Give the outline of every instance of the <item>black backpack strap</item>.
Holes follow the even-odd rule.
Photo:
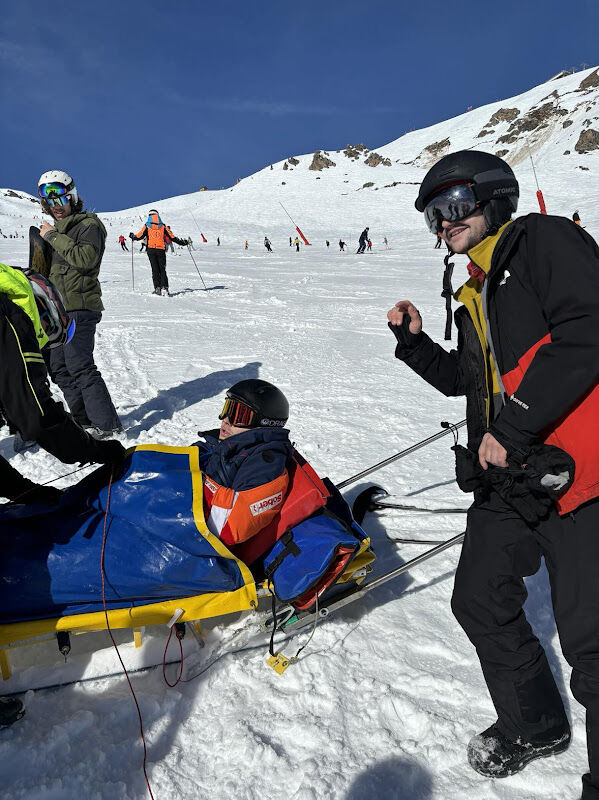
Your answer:
[[[446,322],[444,340],[451,340],[452,320],[452,307],[451,303],[453,295],[453,290],[451,280],[454,267],[454,263],[449,261],[453,253],[450,249],[444,259],[445,269],[443,276],[442,292],[441,296],[445,298],[446,316]]]
[[[269,581],[276,570],[288,555],[298,556],[301,551],[300,549],[293,539],[293,531],[289,529],[279,540],[284,546],[280,553],[275,558],[268,567],[265,572],[265,578]]]

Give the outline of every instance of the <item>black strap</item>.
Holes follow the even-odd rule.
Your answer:
[[[453,290],[451,280],[454,267],[454,263],[449,261],[453,253],[450,249],[444,259],[445,269],[443,276],[442,292],[441,296],[445,298],[446,316],[446,322],[444,340],[451,340],[452,320],[452,307],[451,303],[453,295]]]
[[[284,546],[280,553],[276,556],[265,571],[265,576],[269,581],[276,570],[288,555],[298,556],[301,551],[297,544],[293,541],[293,531],[289,529],[279,540]]]

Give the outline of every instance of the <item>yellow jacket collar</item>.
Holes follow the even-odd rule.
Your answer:
[[[504,231],[511,222],[510,220],[501,227],[495,235],[486,237],[478,244],[468,252],[469,259],[487,274],[489,271],[494,250],[496,245]]]

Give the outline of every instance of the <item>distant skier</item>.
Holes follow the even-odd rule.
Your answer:
[[[442,247],[443,241],[442,237],[440,233],[437,233],[437,238],[434,249],[439,249]]]
[[[578,210],[576,210],[573,215],[572,218],[575,224],[581,226],[581,222]]]
[[[368,251],[372,251],[372,242],[369,238],[367,241],[367,249]]]
[[[326,244],[327,250],[330,246],[330,244],[329,240],[326,240]]]
[[[360,254],[365,252],[366,247],[369,236],[369,227],[366,227],[360,235],[359,240],[359,246],[356,254]]]
[[[389,249],[387,237],[385,236],[383,240],[385,247],[385,249]]]
[[[217,246],[220,246],[220,237],[217,237]]]
[[[339,242],[339,247],[340,251],[345,251],[346,243],[340,239]]]
[[[125,237],[121,234],[118,239],[118,241],[120,245],[122,250],[129,252],[126,243]]]
[[[289,238],[289,246],[292,247],[293,241],[291,235]]]
[[[295,237],[294,243],[296,248],[296,252],[299,252],[300,250],[300,242],[298,237]]]
[[[249,246],[248,240],[245,240],[244,249],[247,250]]]
[[[152,276],[154,287],[153,294],[162,295],[164,289],[166,296],[170,296],[168,280],[166,269],[166,250],[167,238],[182,246],[187,246],[187,239],[180,239],[173,234],[170,228],[163,223],[157,210],[151,208],[146,222],[140,231],[136,234],[130,233],[129,237],[133,240],[145,239],[146,249],[152,270]]]
[[[273,252],[271,247],[271,243],[267,236],[265,236],[264,239],[264,245],[268,252]]]

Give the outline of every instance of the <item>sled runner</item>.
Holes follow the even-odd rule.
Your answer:
[[[67,491],[56,508],[11,505],[0,509],[4,543],[0,576],[0,665],[4,679],[3,693],[95,676],[88,663],[97,658],[97,649],[111,648],[105,633],[108,625],[121,639],[133,640],[124,653],[129,667],[138,668],[161,662],[168,629],[174,625],[180,642],[186,626],[193,634],[180,643],[188,654],[201,645],[197,621],[257,610],[261,596],[286,607],[286,616],[311,610],[335,584],[361,578],[374,557],[365,534],[354,522],[345,502],[330,482],[323,482],[297,452],[290,466],[290,486],[280,515],[254,538],[230,550],[207,529],[203,511],[202,473],[199,468],[197,448],[144,445],[134,448],[126,460],[123,474],[111,482],[108,468],[101,468]],[[53,652],[57,662],[47,675],[11,676],[10,661],[19,666],[38,661],[26,655],[41,643],[44,653]],[[149,633],[150,647],[139,648],[143,628]],[[100,674],[118,673],[101,658]],[[266,631],[268,613],[259,622]],[[68,658],[64,669],[58,651]],[[80,638],[92,642],[91,647],[80,644]],[[174,648],[173,657],[179,658],[179,648]]]

